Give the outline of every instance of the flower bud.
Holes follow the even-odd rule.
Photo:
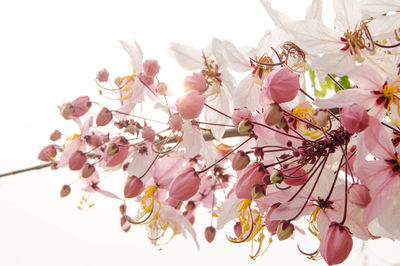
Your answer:
[[[283,180],[283,174],[279,171],[275,171],[270,177],[270,179],[271,183],[276,184],[278,183],[279,185]]]
[[[180,210],[180,209],[182,205],[182,201],[177,200],[173,198],[169,197],[166,201],[167,204],[174,208],[178,210]]]
[[[369,190],[365,185],[355,183],[350,186],[349,191],[349,196],[350,202],[362,208],[366,208],[371,201],[371,198]]]
[[[112,120],[113,116],[112,112],[107,108],[102,108],[98,115],[97,114],[96,121],[96,125],[99,126],[104,126],[106,125]]]
[[[281,119],[276,125],[278,128],[282,129],[286,127],[287,125],[287,123],[285,119]]]
[[[242,224],[240,222],[236,222],[234,226],[234,232],[238,239],[241,235],[242,233]]]
[[[69,117],[73,115],[75,110],[72,104],[70,103],[68,103],[63,107],[62,112],[63,117],[67,119]]]
[[[346,107],[341,110],[341,115],[340,119],[343,126],[348,132],[353,134],[361,132],[367,128],[369,124],[369,116],[366,110],[362,107],[357,104],[353,104],[350,106]]]
[[[326,110],[322,109],[318,109],[314,112],[313,116],[313,120],[316,126],[317,125],[319,127],[323,127],[327,126],[329,118],[329,112]]]
[[[63,198],[69,195],[71,191],[71,189],[69,185],[63,185],[61,189],[60,194],[61,198]]]
[[[243,119],[245,120],[242,120],[238,126],[238,132],[241,134],[249,134],[253,128],[253,124],[247,119]]]
[[[130,230],[131,226],[126,216],[122,216],[120,220],[120,224],[122,229],[124,232],[128,232]]]
[[[125,198],[133,198],[141,194],[145,187],[143,183],[139,178],[135,176],[132,176],[127,178],[124,189],[124,194]]]
[[[277,204],[272,205],[270,209],[267,213],[265,217],[265,225],[270,234],[276,234],[277,232],[278,227],[281,221],[277,220],[270,220],[270,216],[271,216],[273,212],[280,204],[279,203]]]
[[[269,126],[271,126],[275,125],[281,121],[283,117],[283,113],[282,110],[278,104],[274,103],[266,107],[265,114],[265,123]]]
[[[252,191],[252,199],[255,200],[256,200],[262,197],[263,196],[265,196],[265,190],[264,186],[260,184],[257,184],[253,186]]]
[[[103,136],[92,134],[94,135],[89,135],[85,136],[85,139],[87,143],[93,147],[98,147],[102,145],[104,141],[104,137]]]
[[[55,147],[55,145],[49,145],[45,147],[39,152],[38,159],[42,161],[52,161],[53,158],[57,155],[57,151]]]
[[[202,73],[192,73],[192,75],[190,76],[186,76],[183,83],[185,91],[194,90],[201,92],[205,91],[207,87],[207,83]]]
[[[288,221],[281,221],[278,226],[277,229],[277,235],[279,240],[282,241],[287,239],[293,234],[294,228],[293,224],[292,224]]]
[[[157,86],[157,92],[162,95],[166,95],[168,90],[168,87],[166,83],[162,82],[160,82]]]
[[[62,135],[60,131],[58,130],[54,130],[52,134],[50,136],[50,140],[55,141],[59,140],[60,139]]]
[[[205,232],[205,236],[206,240],[210,243],[214,240],[216,233],[216,229],[212,226],[208,226],[207,228],[206,226]]]
[[[86,163],[85,163],[82,169],[82,173],[81,174],[82,178],[88,178],[95,172],[95,168],[92,164]]]
[[[154,77],[152,76],[150,76],[143,72],[139,74],[139,78],[141,82],[142,83],[146,86],[150,86],[154,84]]]
[[[254,185],[259,184],[263,184],[263,178],[266,172],[263,165],[260,163],[254,163],[250,165],[240,173],[240,175],[236,184],[235,190],[236,196],[240,199],[252,199],[252,189]]]
[[[101,82],[107,82],[109,77],[109,72],[104,68],[103,70],[99,71],[96,77],[97,80]]]
[[[92,104],[89,97],[87,96],[81,96],[76,99],[71,103],[74,109],[73,114],[74,117],[78,117],[82,116],[87,113],[87,112],[90,108]]]
[[[123,217],[126,213],[127,207],[125,204],[121,204],[123,205],[120,205],[119,209],[122,216],[123,214]]]
[[[264,93],[266,97],[279,104],[280,103],[288,102],[294,99],[296,96],[300,87],[299,79],[299,75],[295,74],[294,72],[287,68],[278,68],[269,73],[267,77],[263,86]]]
[[[145,60],[143,63],[143,68],[145,75],[149,76],[153,78],[157,75],[160,69],[160,67],[158,64],[157,60]]]
[[[112,156],[118,153],[119,149],[118,145],[115,143],[110,143],[110,146],[109,144],[106,151],[107,155]]]
[[[183,120],[180,115],[176,113],[176,114],[171,115],[169,119],[168,123],[172,130],[179,131],[182,129]]]
[[[69,166],[70,170],[75,171],[73,170],[78,170],[82,169],[82,168],[85,163],[87,159],[85,154],[82,151],[78,150],[74,152],[69,159]]]
[[[335,222],[332,222],[329,227],[328,231],[325,236],[322,240],[320,246],[320,251],[321,255],[326,262],[330,265],[339,264],[343,262],[348,256],[352,250],[353,242],[350,232],[348,228]]]
[[[195,217],[193,213],[194,212],[189,211],[185,211],[182,213],[185,218],[193,225],[195,221]]]
[[[195,201],[188,201],[188,202],[185,207],[185,208],[187,211],[191,211],[194,210],[194,209],[196,206],[194,202]]]
[[[150,142],[154,142],[156,133],[155,132],[151,127],[147,127],[147,126],[143,128],[142,133],[142,138],[146,141]]]
[[[247,167],[247,166],[250,162],[250,158],[247,154],[247,153],[241,150],[240,150],[236,152],[232,160],[232,166],[233,170],[239,171],[242,170]]]
[[[113,138],[108,146],[104,155],[104,159],[107,167],[113,167],[121,163],[127,158],[128,154],[128,148],[129,142],[124,138],[126,137],[118,136]]]
[[[194,169],[194,168],[191,167],[186,169],[172,181],[172,182],[169,189],[169,193],[171,197],[177,200],[184,201],[188,200],[198,192],[200,184],[200,179],[197,173]]]
[[[200,114],[204,106],[205,100],[204,96],[197,91],[193,90],[189,90],[191,91],[186,92],[186,94],[178,98],[176,102],[176,106],[179,113],[184,119],[193,119],[197,118]]]
[[[250,110],[245,107],[240,109],[235,109],[233,113],[232,114],[232,121],[236,128],[237,127],[238,127],[241,121],[245,120],[243,119],[251,120],[252,118],[252,114]]]

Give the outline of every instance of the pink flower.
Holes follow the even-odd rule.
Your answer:
[[[39,152],[38,159],[44,161],[52,161],[53,158],[57,155],[57,151],[55,147],[55,145],[49,145],[45,147]]]
[[[156,133],[155,132],[151,127],[147,127],[147,126],[143,128],[142,133],[142,138],[146,141],[150,142],[154,142]]]
[[[362,107],[357,104],[352,104],[351,106],[345,107],[341,110],[341,115],[340,119],[343,126],[347,131],[353,134],[358,133],[364,130],[368,127],[369,121],[369,116],[366,110]]]
[[[368,205],[371,201],[371,197],[369,191],[369,190],[365,185],[355,183],[350,186],[349,191],[349,198],[351,202],[352,203],[362,208],[364,208],[368,206]]]
[[[263,86],[264,95],[271,100],[279,104],[280,103],[288,102],[294,99],[296,96],[300,87],[299,76],[290,70],[286,68],[280,68],[272,71],[267,77]]]
[[[178,98],[176,102],[176,106],[179,113],[184,119],[193,119],[197,118],[200,114],[203,108],[205,101],[205,100],[204,96],[197,91],[193,90],[190,90],[184,95]]]
[[[169,193],[171,197],[177,200],[184,201],[189,199],[196,194],[199,189],[200,183],[200,179],[194,168],[190,167],[185,170],[173,180],[171,184],[169,189]]]
[[[143,70],[145,74],[146,75],[152,78],[154,78],[158,73],[160,69],[160,67],[158,64],[157,60],[145,60],[143,63]]]
[[[353,246],[353,242],[351,234],[348,228],[335,222],[330,224],[327,234],[322,240],[320,248],[320,252],[325,261],[330,265],[340,264],[347,258],[351,251]]]
[[[190,76],[185,77],[184,82],[184,89],[185,91],[194,90],[201,92],[205,91],[207,87],[207,83],[202,73],[192,73],[192,75]]]
[[[235,191],[238,198],[247,199],[252,199],[252,189],[254,185],[260,184],[264,184],[263,178],[266,173],[265,168],[264,170],[263,164],[259,163],[253,163],[241,172],[240,172],[236,186]]]
[[[109,77],[109,75],[108,71],[104,68],[103,70],[99,71],[96,77],[98,81],[103,82],[107,82]]]

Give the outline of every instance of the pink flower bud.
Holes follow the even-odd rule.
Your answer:
[[[113,167],[121,163],[127,158],[128,154],[128,147],[129,143],[125,138],[121,136],[116,136],[118,137],[113,138],[110,143],[104,155],[104,159],[107,167]]]
[[[298,168],[294,166],[292,166],[290,167],[294,169],[283,171],[284,179],[283,178],[284,183],[290,186],[298,186],[302,185],[307,181],[308,177],[305,170],[302,168]]]
[[[63,185],[60,192],[60,197],[63,198],[69,195],[71,191],[71,189],[69,185]]]
[[[267,77],[263,86],[264,91],[266,96],[273,101],[279,104],[280,103],[288,102],[294,99],[296,96],[300,87],[299,79],[299,75],[296,74],[287,68],[279,68],[272,71]]]
[[[236,222],[234,226],[234,232],[237,238],[239,238],[241,236],[242,232],[242,226],[240,222]]]
[[[128,232],[130,230],[131,226],[126,216],[122,216],[120,220],[121,229],[125,232]]]
[[[39,152],[38,159],[42,161],[52,161],[53,158],[57,155],[57,151],[55,147],[55,145],[49,145],[45,147]]]
[[[246,152],[240,150],[236,152],[232,160],[232,166],[233,170],[239,171],[242,170],[247,167],[250,162],[250,159]]]
[[[81,174],[82,178],[88,178],[95,172],[95,168],[92,164],[86,163],[85,163],[82,169],[82,173]]]
[[[102,108],[100,112],[98,114],[96,118],[96,125],[99,126],[104,126],[106,125],[112,120],[113,116],[112,112],[107,108]]]
[[[320,253],[324,260],[330,265],[340,264],[347,258],[350,253],[352,249],[353,243],[351,234],[348,228],[335,222],[332,222],[329,227],[328,231],[325,236],[322,240],[320,246]]]
[[[281,221],[277,220],[270,220],[270,217],[275,209],[280,205],[278,204],[273,204],[270,209],[267,213],[265,217],[265,225],[270,234],[276,234],[277,232],[278,227]]]
[[[87,159],[85,154],[82,151],[78,150],[74,152],[69,159],[69,166],[70,170],[78,170],[82,169],[82,168],[85,163]]]
[[[364,130],[368,127],[369,123],[369,116],[365,109],[357,104],[353,104],[350,106],[346,107],[341,110],[341,123],[346,130],[350,133],[358,133]]]
[[[207,83],[202,73],[192,73],[192,75],[190,76],[186,76],[184,79],[184,89],[185,91],[194,90],[201,92],[205,91],[207,87]]]
[[[140,77],[141,82],[145,84],[145,86],[148,86],[153,85],[154,81],[154,77],[147,75],[144,73],[140,73],[139,77]]]
[[[153,78],[157,75],[160,69],[160,67],[158,64],[157,60],[145,60],[143,63],[143,68],[145,75],[149,76]]]
[[[243,199],[252,199],[252,189],[254,185],[259,184],[263,184],[263,178],[266,172],[262,163],[254,163],[250,165],[247,168],[241,172],[236,185],[235,190],[237,197]]]
[[[50,136],[50,140],[55,141],[59,140],[60,139],[62,135],[60,131],[58,130],[54,130],[52,134]]]
[[[277,229],[277,235],[279,240],[282,241],[287,239],[293,234],[294,228],[293,224],[292,224],[288,221],[281,221],[278,226]]]
[[[89,135],[85,136],[85,139],[88,144],[94,147],[98,147],[102,145],[104,142],[104,136],[97,135],[93,134],[95,135]]]
[[[266,193],[264,185],[259,184],[255,184],[257,185],[254,185],[251,192],[252,198],[254,200],[260,199],[261,197],[265,196],[265,192]]]
[[[96,77],[97,80],[101,82],[107,82],[109,77],[109,72],[104,68],[103,70],[99,71]]]
[[[180,131],[182,128],[183,120],[180,115],[176,113],[176,114],[171,115],[169,119],[168,123],[173,131],[174,130]]]
[[[278,123],[282,120],[283,114],[282,110],[278,104],[274,103],[266,107],[265,110],[264,115],[265,113],[265,123],[270,126],[272,126]]]
[[[74,109],[73,116],[75,117],[79,117],[84,115],[90,108],[92,104],[89,97],[87,96],[81,96],[76,99],[71,103]]]
[[[193,90],[190,90],[184,95],[178,98],[176,102],[176,106],[179,113],[184,119],[193,119],[197,118],[200,114],[203,108],[205,101],[205,100],[204,96],[197,91]]]
[[[63,104],[60,108],[59,106],[61,114],[64,118],[65,119],[69,120],[70,118],[71,120],[73,113],[74,115],[74,111],[75,111],[73,106],[72,103],[67,103]]]
[[[232,114],[232,121],[236,128],[237,127],[238,127],[241,121],[245,120],[243,119],[252,120],[252,115],[251,111],[246,108],[242,108],[240,109],[235,109],[233,113]]]
[[[182,205],[182,201],[177,200],[173,198],[170,197],[166,200],[167,204],[176,209],[180,209]]]
[[[207,228],[206,226],[205,233],[204,231],[206,240],[210,243],[214,240],[216,233],[216,229],[212,226],[208,226]]]
[[[154,142],[156,133],[155,132],[151,127],[144,127],[142,131],[142,138],[146,141],[150,142]]]
[[[184,201],[189,199],[196,194],[199,189],[200,183],[200,179],[194,168],[191,167],[186,169],[172,181],[172,182],[169,189],[169,193],[171,197],[177,200]]]
[[[365,185],[355,183],[350,186],[349,191],[349,198],[352,203],[362,208],[366,208],[371,201],[371,198],[369,190]]]
[[[145,187],[143,183],[139,178],[135,176],[132,176],[127,178],[124,189],[124,194],[125,198],[133,198],[141,194]]]

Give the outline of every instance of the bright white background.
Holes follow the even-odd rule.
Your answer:
[[[160,78],[173,87],[179,87],[185,74],[169,56],[167,50],[170,41],[188,44],[202,49],[215,37],[229,39],[239,45],[256,45],[265,30],[274,26],[261,5],[257,0],[195,0],[99,1],[43,1],[15,0],[0,2],[0,117],[1,121],[0,146],[0,173],[35,165],[41,163],[36,159],[40,149],[49,143],[48,136],[56,128],[62,131],[75,130],[73,123],[63,121],[56,106],[84,94],[103,102],[108,101],[98,97],[94,78],[98,70],[105,67],[114,75],[122,75],[131,72],[129,59],[119,44],[119,40],[137,40],[145,53],[145,58],[157,59],[162,68]],[[64,170],[54,171],[47,169],[0,179],[0,265],[137,265],[142,264],[207,265],[269,265],[286,264],[305,265],[310,264],[319,265],[324,263],[309,261],[297,251],[296,244],[300,243],[305,250],[312,251],[317,245],[316,240],[305,242],[299,240],[282,243],[274,242],[268,253],[254,262],[248,258],[250,244],[234,245],[226,240],[225,234],[231,234],[231,228],[226,227],[224,232],[218,232],[216,240],[211,244],[207,244],[202,233],[207,223],[200,220],[196,222],[202,248],[199,253],[191,240],[178,236],[164,250],[159,251],[148,242],[146,229],[142,227],[133,227],[128,234],[123,233],[119,225],[118,201],[97,197],[96,206],[89,211],[78,211],[76,207],[82,192],[75,188],[69,198],[59,199],[59,187],[76,179],[76,174]],[[366,246],[364,253],[360,255],[361,244],[357,242],[347,265],[399,265],[399,244],[388,240],[376,240]],[[297,18],[303,18],[307,1],[281,1],[271,1],[277,9],[282,10]],[[332,21],[332,11],[328,9],[327,21]],[[114,181],[121,183],[122,177]]]

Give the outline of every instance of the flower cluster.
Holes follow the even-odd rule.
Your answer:
[[[238,47],[226,40],[215,39],[203,50],[176,43],[171,44],[170,53],[189,74],[183,80],[183,93],[177,96],[157,76],[161,69],[156,60],[145,59],[141,47],[136,43],[121,42],[131,61],[133,70],[130,74],[118,77],[111,83],[107,69],[99,71],[95,79],[101,95],[119,103],[118,108],[109,108],[84,96],[58,106],[62,117],[75,122],[81,131],[69,137],[56,130],[49,136],[53,143],[40,150],[39,160],[51,162],[53,169],[65,168],[75,171],[84,185],[84,196],[79,208],[91,208],[87,196],[94,192],[121,201],[121,227],[126,232],[134,225],[145,225],[149,232],[149,239],[156,245],[164,245],[177,234],[190,234],[198,247],[196,232],[193,227],[196,215],[209,215],[212,223],[203,227],[205,239],[211,243],[217,232],[229,224],[233,227],[227,238],[234,243],[252,242],[259,247],[251,257],[256,259],[276,239],[282,241],[299,234],[309,234],[320,244],[316,252],[306,253],[299,246],[299,251],[310,259],[323,258],[329,265],[342,263],[352,250],[353,237],[365,240],[381,237],[400,239],[400,150],[400,15],[400,4],[382,0],[333,0],[336,17],[333,29],[322,24],[322,0],[313,0],[304,20],[296,21],[272,8],[268,0],[260,0],[278,28],[266,32],[256,48]],[[113,193],[102,186],[102,175],[114,171],[126,180],[124,187]],[[61,197],[65,197],[72,191],[71,184],[62,186]],[[152,105],[155,109],[150,113],[143,109]],[[238,83],[236,76],[243,77]]]

